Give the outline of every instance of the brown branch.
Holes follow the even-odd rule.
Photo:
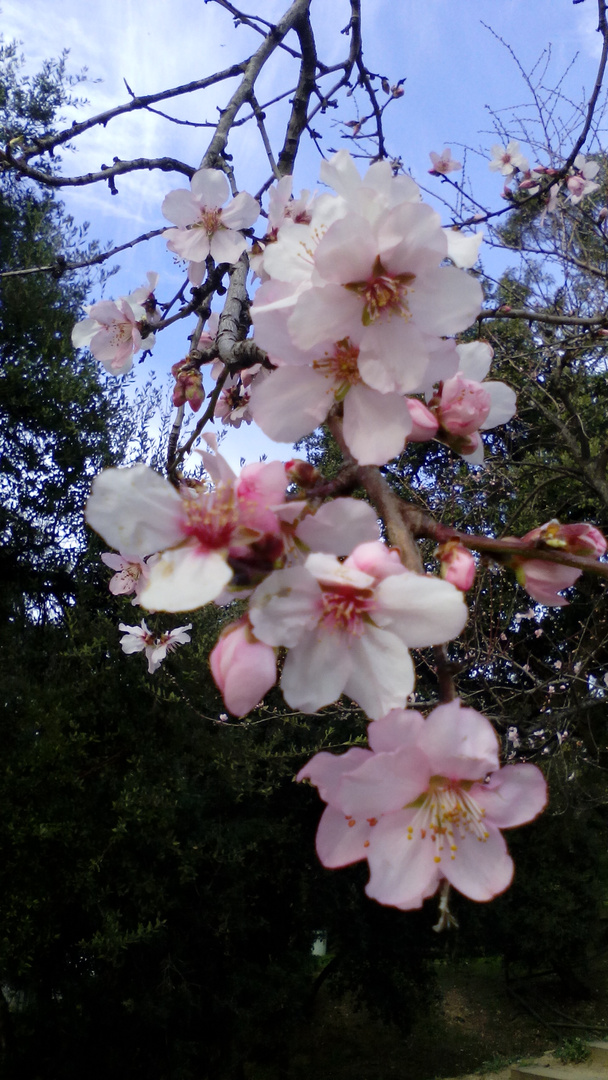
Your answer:
[[[43,186],[55,188],[84,186],[102,181],[109,182],[112,193],[117,193],[112,181],[115,176],[137,171],[151,171],[156,169],[167,172],[177,172],[191,178],[196,170],[185,163],[173,158],[163,157],[154,159],[140,158],[129,161],[115,160],[112,166],[102,166],[99,171],[70,177],[66,177],[48,173],[27,164],[23,157],[15,158],[5,151],[0,151],[0,169],[3,162],[23,175],[38,182]]]
[[[205,89],[217,83],[242,74],[244,67],[243,62],[204,78],[192,81],[174,88],[143,96],[133,96],[129,102],[105,111],[79,123],[74,122],[70,127],[54,135],[37,138],[32,146],[24,148],[20,158],[26,160],[52,150],[96,126],[106,126],[109,121],[122,114],[145,108],[156,102],[191,93],[197,90]],[[127,90],[132,94],[128,85]]]
[[[591,128],[592,121],[604,78],[606,66],[608,59],[608,28],[606,16],[606,0],[598,0],[598,25],[597,30],[603,35],[603,45],[595,83],[587,108],[587,114],[583,128],[563,168],[564,173],[571,167],[584,144]]]
[[[309,102],[315,87],[315,73],[317,65],[316,47],[308,10],[307,10],[294,26],[298,36],[302,53],[302,58],[298,83],[292,102],[292,108],[283,145],[278,157],[278,173],[280,177],[292,173],[302,133],[307,128]]]
[[[572,316],[535,311],[528,308],[510,308],[506,305],[494,308],[484,309],[476,319],[480,323],[488,319],[519,319],[531,322],[544,323],[553,325],[576,326],[591,328],[601,328],[608,327],[608,312],[595,316],[586,317]]]
[[[278,23],[270,29],[260,47],[245,64],[241,65],[243,76],[238,88],[232,96],[226,108],[221,112],[221,116],[214,135],[201,162],[200,168],[214,168],[224,153],[233,122],[242,105],[250,101],[257,77],[269,57],[280,44],[286,35],[308,10],[310,0],[294,0],[289,9]]]
[[[21,276],[36,273],[50,272],[58,277],[67,272],[103,263],[117,254],[138,244],[162,234],[165,230],[164,226],[141,235],[126,243],[76,262],[69,262],[59,255],[53,264],[43,266],[4,271],[0,271],[0,278],[4,277]]]

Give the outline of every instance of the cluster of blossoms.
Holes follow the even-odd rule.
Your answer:
[[[134,355],[143,348],[151,350],[156,340],[150,329],[160,321],[160,313],[157,307],[154,293],[158,280],[158,274],[149,271],[147,284],[142,286],[126,297],[122,297],[117,301],[101,301],[88,307],[88,317],[77,323],[72,332],[72,343],[77,348],[88,347],[93,355],[100,361],[108,372],[114,375],[126,374],[132,369]]]
[[[546,202],[541,219],[541,224],[547,214],[554,213],[558,207],[558,195],[565,184],[567,201],[572,205],[576,205],[586,196],[598,190],[600,186],[595,180],[600,170],[600,165],[594,161],[588,161],[584,155],[578,153],[566,176],[561,175],[563,171],[558,168],[536,164],[531,170],[528,160],[520,151],[519,143],[513,139],[505,148],[498,144],[491,147],[492,159],[489,164],[490,170],[500,172],[505,178],[504,198],[512,198],[512,193],[508,184],[517,180],[517,190],[530,195],[536,194],[540,189],[541,183],[554,177],[558,178],[548,189]]]
[[[343,436],[352,455],[360,464],[384,464],[400,453],[412,428],[408,395],[425,393],[458,372],[460,364],[453,335],[467,328],[481,310],[481,285],[463,270],[476,262],[481,235],[442,229],[438,215],[421,200],[418,187],[408,176],[395,176],[388,161],[374,163],[362,179],[346,150],[321,165],[321,180],[335,191],[305,199],[303,211],[295,218],[287,215],[274,227],[255,268],[262,279],[251,309],[257,343],[271,355],[278,370],[252,389],[250,408],[255,421],[271,439],[290,443],[310,433],[337,407],[343,412]]]
[[[410,649],[442,645],[460,634],[468,616],[463,594],[472,584],[476,562],[457,540],[440,546],[441,577],[411,571],[382,538],[375,509],[362,500],[343,496],[326,503],[314,489],[319,477],[305,462],[260,462],[235,473],[217,450],[215,436],[206,435],[207,450],[200,452],[206,481],[182,478],[174,485],[143,464],[107,471],[96,478],[86,511],[87,522],[119,553],[102,556],[114,573],[109,589],[150,611],[192,611],[208,603],[247,602],[246,612],[224,629],[210,657],[211,672],[231,714],[245,717],[277,682],[289,707],[314,714],[346,693],[369,717],[369,749],[354,747],[341,757],[317,753],[298,776],[313,781],[327,805],[317,836],[318,855],[327,867],[368,859],[370,897],[404,909],[418,907],[446,881],[475,900],[487,900],[509,886],[513,870],[500,830],[535,818],[547,801],[543,776],[532,764],[499,768],[497,739],[489,720],[455,701],[437,708],[426,719],[406,706],[416,681]],[[440,440],[473,464],[483,463],[482,431],[511,420],[516,406],[514,391],[487,378],[494,352],[486,341],[456,342],[481,311],[480,283],[466,272],[477,260],[481,236],[444,228],[411,179],[376,161],[361,178],[350,156],[342,150],[321,166],[321,179],[332,191],[292,198],[291,177],[285,177],[270,191],[267,233],[250,254],[259,285],[251,309],[256,342],[271,357],[272,374],[256,366],[227,379],[222,362],[212,368],[211,377],[224,379],[214,416],[234,426],[252,419],[277,442],[292,442],[310,433],[330,415],[341,420],[343,439],[359,465],[384,465],[402,452],[408,441]],[[222,265],[236,262],[248,245],[243,232],[257,220],[259,203],[243,191],[232,200],[224,173],[203,168],[193,175],[190,188],[169,192],[161,209],[175,227],[165,233],[169,249],[187,262],[190,283],[201,285],[209,258]],[[128,368],[137,342],[134,331],[94,305],[86,321],[91,350],[117,373]],[[566,603],[559,594],[581,571],[525,556],[513,555],[512,564],[530,594],[544,603]],[[594,526],[550,523],[523,538],[529,546],[601,556],[607,545]],[[158,636],[142,626],[120,625],[124,652],[144,651],[152,673],[172,649],[189,641],[190,624]],[[198,410],[205,399],[199,363],[188,357],[174,365],[174,404]],[[146,296],[133,294],[115,311],[135,328],[138,302],[152,325],[154,278]],[[513,143],[493,165],[506,176],[529,169]],[[448,149],[431,158],[436,176],[460,168]],[[199,351],[213,345],[217,322],[199,339]]]

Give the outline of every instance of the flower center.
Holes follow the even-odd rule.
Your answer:
[[[195,537],[206,552],[228,548],[238,523],[238,507],[236,497],[232,486],[220,483],[217,488],[210,492],[200,490],[191,495],[190,490],[184,500],[184,530],[187,535]]]
[[[193,228],[202,228],[210,239],[218,230],[226,228],[221,221],[222,209],[211,209],[203,208],[200,212],[200,217],[198,222],[194,223]]]
[[[417,812],[412,822],[407,829],[408,840],[412,840],[419,835],[422,840],[429,839],[436,847],[434,858],[435,863],[440,863],[445,852],[452,860],[456,859],[458,840],[471,833],[479,842],[485,842],[489,835],[484,823],[485,811],[470,794],[471,781],[454,781],[442,776],[433,776],[430,781],[428,791],[409,806],[417,808]]]
[[[328,630],[341,630],[359,637],[363,634],[365,617],[375,608],[374,598],[371,590],[333,587],[324,587],[322,591],[323,607],[321,621]]]
[[[359,348],[351,343],[348,337],[334,343],[333,354],[325,353],[324,357],[313,362],[313,368],[332,380],[336,384],[334,388],[334,396],[337,401],[343,400],[351,386],[358,384],[362,381],[359,373],[358,364]]]
[[[415,280],[415,275],[410,272],[392,276],[385,271],[379,256],[375,260],[370,279],[360,282],[347,283],[344,287],[362,297],[364,304],[362,316],[363,325],[367,326],[373,323],[382,315],[386,313],[399,315],[409,321],[411,315],[407,299],[410,287]]]

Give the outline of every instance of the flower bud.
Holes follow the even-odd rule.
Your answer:
[[[476,566],[473,554],[456,541],[448,541],[438,547],[435,553],[441,562],[440,574],[443,579],[449,582],[465,593],[471,588],[475,576]]]
[[[276,659],[274,649],[254,638],[246,616],[237,622],[230,624],[222,633],[209,658],[212,675],[221,693],[227,709],[234,715],[241,717],[246,715],[262,701],[266,693],[276,681]]]

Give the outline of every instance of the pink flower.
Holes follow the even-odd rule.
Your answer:
[[[572,204],[577,204],[584,197],[599,189],[600,185],[594,182],[594,178],[598,174],[600,167],[597,162],[587,161],[583,155],[579,154],[575,159],[574,166],[578,171],[567,179],[568,197]]]
[[[124,554],[101,553],[101,561],[116,572],[110,580],[109,585],[110,592],[114,595],[127,595],[135,591],[135,598],[131,601],[134,605],[139,603],[139,595],[148,580],[149,568],[153,563],[155,558],[153,555],[146,561],[137,557]]]
[[[444,175],[452,171],[459,171],[462,167],[460,162],[455,161],[452,157],[450,148],[445,148],[441,155],[434,152],[429,153],[433,168],[428,171],[433,175]]]
[[[287,484],[284,465],[280,462],[262,463],[245,467],[237,478],[220,454],[203,453],[201,458],[215,486],[202,484],[184,485],[178,490],[156,472],[141,464],[130,468],[105,470],[95,479],[86,510],[87,522],[114,547],[132,552],[139,557],[154,551],[160,553],[139,596],[142,606],[155,610],[192,610],[215,599],[234,577],[234,585],[250,585],[272,569],[283,555],[284,543],[280,523],[272,507],[282,504]],[[213,436],[207,436],[207,444],[214,445]]]
[[[273,648],[255,639],[246,616],[237,622],[230,624],[222,633],[209,658],[212,674],[229,712],[240,717],[245,716],[262,701],[266,693],[276,683],[276,656]]]
[[[488,901],[510,886],[514,867],[500,830],[520,825],[535,818],[546,805],[546,785],[541,771],[531,764],[499,766],[497,737],[488,719],[456,701],[435,708],[425,721],[418,712],[395,709],[368,727],[370,750],[353,748],[340,758],[325,752],[316,755],[298,774],[298,780],[310,779],[328,805],[322,817],[317,834],[317,852],[322,863],[329,867],[343,866],[367,858],[371,875],[365,892],[379,902],[404,909],[418,908],[444,879],[465,895],[477,901]]]
[[[119,623],[119,630],[125,633],[120,643],[123,650],[127,655],[135,652],[144,651],[148,660],[148,671],[151,675],[156,671],[169,652],[173,651],[177,646],[190,642],[190,635],[185,632],[192,628],[192,624],[181,626],[157,636],[149,630],[143,618],[140,626],[130,626],[123,623]]]
[[[518,581],[533,599],[546,606],[565,606],[569,603],[563,596],[559,595],[561,591],[573,585],[581,575],[582,571],[575,568],[542,560],[512,556],[511,563]],[[607,547],[605,538],[595,526],[585,523],[562,525],[555,519],[525,534],[522,540],[529,543],[533,542],[541,547],[565,551],[571,554],[600,557],[604,555]]]
[[[441,577],[451,583],[464,592],[470,589],[474,580],[476,569],[475,560],[471,552],[456,541],[448,541],[438,547],[436,554],[441,562]]]
[[[138,304],[122,297],[117,303],[110,301],[101,301],[88,308],[88,317],[75,324],[72,333],[72,342],[75,347],[89,347],[92,353],[103,365],[108,372],[115,375],[125,374],[132,369],[133,357],[142,347],[142,330],[146,323],[146,311]],[[145,349],[152,349],[155,340],[153,335],[148,335],[145,339]]]
[[[302,566],[273,572],[253,593],[248,614],[256,637],[269,645],[289,648],[280,683],[288,705],[312,713],[347,693],[374,719],[403,704],[414,686],[414,672],[408,648],[443,642],[460,633],[468,615],[460,593],[452,586],[435,578],[406,571],[396,554],[378,541],[357,546],[343,563],[332,555],[312,553]]]
[[[239,230],[250,227],[258,219],[260,207],[256,200],[246,192],[239,193],[227,207],[223,208],[230,195],[230,189],[225,175],[219,170],[201,169],[192,176],[190,193],[184,189],[173,190],[165,198],[161,207],[163,215],[179,227],[165,231],[169,249],[190,262],[189,279],[195,285],[201,284],[204,275],[206,258],[210,255],[216,263],[235,263],[248,244]]]
[[[491,152],[493,156],[492,160],[489,164],[490,171],[499,171],[504,176],[509,176],[517,171],[526,172],[529,170],[529,162],[521,152],[519,148],[519,141],[512,140],[508,144],[506,150],[499,144],[496,144],[491,147]]]
[[[456,346],[461,370],[442,384],[429,403],[440,424],[439,437],[473,464],[482,464],[484,456],[483,444],[477,432],[508,422],[516,412],[516,396],[514,391],[502,382],[482,381],[489,370],[493,354],[491,346],[482,340]]]

